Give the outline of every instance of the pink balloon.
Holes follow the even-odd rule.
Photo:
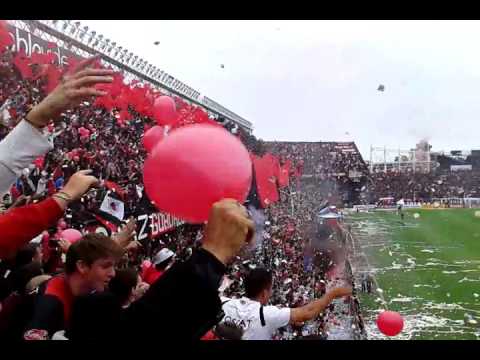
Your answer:
[[[377,321],[377,325],[380,331],[384,334],[388,336],[394,336],[398,334],[402,331],[404,325],[404,321],[402,317],[398,312],[390,311],[384,311],[378,316]]]
[[[252,172],[252,164],[248,151],[240,141],[224,129],[205,124],[196,124],[178,128],[156,146],[154,150],[148,157],[144,165],[144,183],[147,194],[157,207],[162,210],[193,223],[201,223],[207,220],[212,204],[224,198],[233,198],[243,203],[247,197],[251,182]]]
[[[164,128],[161,126],[157,125],[147,130],[144,135],[142,141],[144,147],[146,151],[150,153],[155,146],[163,139],[164,135]]]
[[[153,109],[154,117],[158,125],[173,125],[177,119],[176,106],[174,101],[171,97],[167,96],[161,96],[155,99]]]
[[[81,239],[83,235],[82,234],[81,232],[75,229],[66,229],[61,232],[60,237],[68,241],[72,244]]]

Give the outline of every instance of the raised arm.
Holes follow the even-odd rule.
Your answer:
[[[335,288],[327,292],[324,296],[319,299],[313,301],[301,307],[296,308],[292,308],[290,314],[290,323],[302,323],[306,321],[314,319],[316,317],[325,310],[334,299],[342,297],[352,295],[352,289],[348,287],[338,287],[340,288]]]

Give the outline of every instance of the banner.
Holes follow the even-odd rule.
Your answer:
[[[184,224],[184,221],[178,219],[168,214],[156,212],[158,213],[154,213],[137,215],[137,223],[136,240],[140,241],[150,239],[150,240],[154,239],[160,235],[170,231],[183,224]]]
[[[362,172],[357,170],[349,170],[348,176],[350,179],[354,179],[362,177]]]
[[[450,169],[452,170],[450,171],[471,171],[472,169],[472,165],[451,165]]]
[[[24,30],[18,28],[9,24],[9,33],[14,41],[13,50],[15,52],[19,52],[23,50],[27,57],[31,57],[33,53],[47,54],[52,52],[55,56],[55,64],[62,66],[68,65],[68,58],[79,58],[77,55],[70,51],[59,47],[53,42],[49,42]]]

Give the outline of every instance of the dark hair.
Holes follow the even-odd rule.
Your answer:
[[[131,293],[132,289],[136,287],[138,280],[138,273],[135,269],[129,268],[116,270],[115,278],[110,281],[109,286],[109,290],[119,299],[120,303],[124,304],[128,299]]]
[[[43,275],[43,273],[41,265],[35,262],[32,262],[19,268],[15,270],[12,274],[12,290],[16,291],[22,294],[25,292],[26,286],[31,279],[37,276]]]
[[[249,298],[255,298],[262,291],[268,288],[272,285],[272,273],[264,268],[256,268],[247,275],[245,279],[245,286],[246,296]]]
[[[66,274],[72,274],[77,270],[76,265],[78,261],[83,261],[88,266],[90,266],[99,259],[112,257],[117,261],[123,254],[123,249],[114,241],[110,237],[97,233],[89,233],[80,240],[71,245],[68,250],[66,255],[65,270]]]
[[[15,267],[19,268],[32,262],[32,260],[36,253],[36,249],[40,246],[38,244],[30,243],[21,248],[16,254],[15,259]]]

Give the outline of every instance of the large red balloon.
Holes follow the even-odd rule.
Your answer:
[[[384,311],[378,316],[377,321],[377,325],[380,331],[384,334],[388,336],[394,336],[398,334],[402,331],[404,324],[403,318],[398,312],[390,311]]]
[[[157,146],[144,163],[144,183],[147,194],[159,209],[193,223],[201,223],[207,220],[212,204],[224,198],[233,198],[243,203],[247,197],[251,182],[252,166],[248,151],[238,139],[223,129],[205,124],[197,124],[182,127],[172,132],[161,142]]]
[[[176,106],[174,101],[171,97],[167,96],[161,96],[156,99],[155,100],[153,108],[154,117],[156,121],[159,125],[173,125],[177,119]]]
[[[157,125],[147,130],[144,134],[142,141],[144,147],[147,152],[150,153],[153,149],[164,137],[164,128],[161,126]]]

